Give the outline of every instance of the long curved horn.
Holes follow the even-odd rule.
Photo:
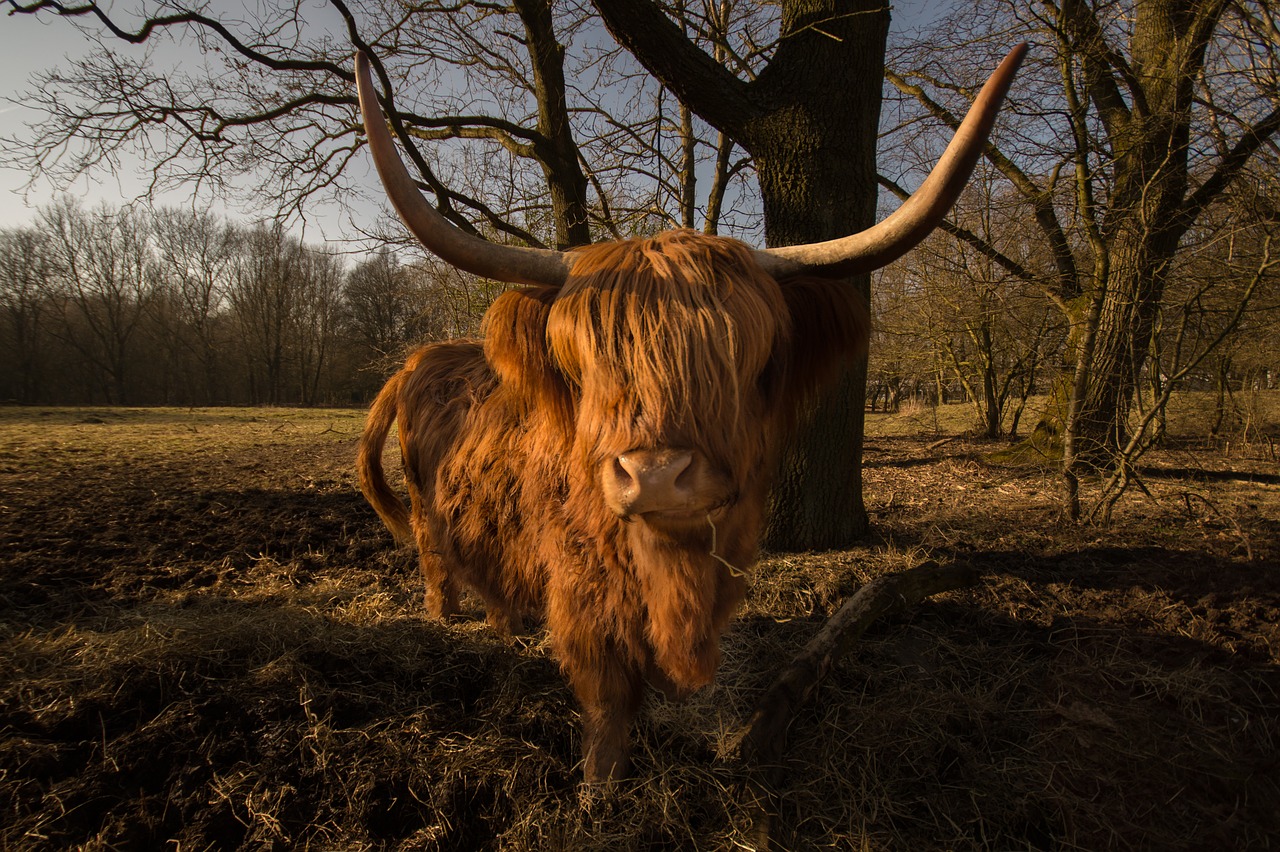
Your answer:
[[[1022,43],[1012,49],[987,81],[936,166],[917,191],[886,219],[857,234],[824,242],[755,251],[756,259],[767,272],[779,279],[799,275],[838,277],[868,272],[889,264],[918,244],[943,220],[963,190],[984,148],[1002,102],[1027,51],[1027,44]]]
[[[369,147],[382,182],[393,205],[408,228],[426,248],[453,266],[480,276],[511,283],[559,286],[564,282],[571,265],[564,253],[552,250],[502,245],[468,234],[447,221],[422,195],[397,153],[374,88],[368,58],[360,51],[355,58],[358,97]]]

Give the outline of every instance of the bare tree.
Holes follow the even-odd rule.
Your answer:
[[[43,395],[43,380],[46,374],[47,339],[51,296],[56,285],[55,270],[47,237],[35,228],[24,228],[0,231],[0,306],[2,329],[0,336],[5,354],[0,360],[5,366],[1,396],[27,403],[39,401]]]
[[[974,246],[940,230],[900,264],[913,272],[920,284],[921,295],[915,313],[927,326],[916,330],[919,346],[936,349],[942,363],[963,389],[974,410],[977,433],[991,440],[1015,433],[1021,414],[1043,364],[1061,352],[1064,323],[1035,287],[1010,272]],[[1002,183],[991,181],[989,171],[972,182],[950,227],[972,233],[989,246],[999,245],[1008,255],[1022,255],[1023,266],[1028,260],[1027,247],[1035,243],[1028,236],[1017,205],[997,193],[1008,188]]]
[[[404,348],[414,339],[421,337],[415,323],[418,302],[410,291],[411,280],[390,248],[382,248],[350,270],[344,285],[344,299],[346,304],[349,335],[365,351],[368,362],[378,362],[384,370],[395,360],[402,357]]]
[[[933,360],[929,351],[921,342],[928,338],[919,325],[924,313],[920,306],[925,297],[922,284],[912,267],[902,262],[882,269],[876,277],[872,292],[873,329],[869,355],[867,400],[870,411],[898,412],[903,399],[914,402],[925,398],[925,389],[932,380]]]
[[[222,319],[226,311],[231,269],[240,238],[232,224],[211,213],[177,208],[157,210],[153,215],[157,270],[161,288],[170,307],[170,314],[165,324],[177,350],[194,363],[193,374],[186,377],[193,387],[200,387],[198,397],[206,404],[214,404],[224,399],[225,387],[222,338],[224,334]]]
[[[103,378],[100,389],[108,403],[120,404],[129,402],[129,372],[132,365],[136,335],[145,316],[153,293],[151,270],[152,251],[147,216],[130,208],[112,209],[103,205],[87,212],[74,200],[64,199],[39,211],[40,229],[49,235],[52,257],[59,274],[60,296],[53,302],[59,313],[61,337],[78,351]]]
[[[1168,283],[1187,234],[1280,130],[1280,101],[1276,87],[1276,8],[1268,2],[1229,3],[1224,0],[1131,0],[1123,3],[1045,0],[1029,5],[993,0],[944,24],[965,45],[963,53],[942,51],[936,41],[895,58],[889,80],[933,120],[951,127],[957,122],[945,99],[964,96],[966,82],[953,73],[1014,34],[1038,43],[1020,89],[1017,133],[1006,131],[988,151],[988,159],[1021,197],[1029,220],[1036,223],[1045,263],[1027,266],[971,233],[962,235],[1010,272],[1042,288],[1072,326],[1073,378],[1061,387],[1046,433],[1059,435],[1071,513],[1079,516],[1078,473],[1082,465],[1121,464],[1131,436],[1131,414]]]
[[[286,386],[294,354],[292,337],[304,297],[303,270],[303,248],[299,241],[287,236],[280,227],[259,226],[246,233],[232,271],[232,287],[228,294],[242,345],[250,398],[254,403],[275,405],[286,401]]]
[[[342,284],[345,274],[342,258],[331,250],[302,246],[296,285],[299,291],[298,308],[294,318],[292,350],[297,360],[298,398],[303,405],[312,406],[327,400],[322,397],[323,389],[334,387],[333,371],[343,312],[341,302]]]

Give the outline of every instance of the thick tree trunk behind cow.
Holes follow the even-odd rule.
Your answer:
[[[873,224],[877,194],[875,156],[889,10],[880,0],[783,0],[779,44],[769,64],[752,82],[743,82],[690,42],[654,3],[637,0],[594,0],[612,34],[658,78],[704,119],[734,139],[755,158],[765,216],[767,242],[772,246],[816,242],[844,236]],[[860,488],[866,365],[863,359],[850,366],[836,390],[814,405],[808,425],[788,453],[774,497],[765,546],[782,551],[828,549],[846,546],[867,532],[867,517]],[[870,293],[868,277],[852,278],[850,285],[865,301]]]
[[[755,157],[765,214],[767,240],[770,246],[817,242],[860,231],[875,223],[877,195],[876,152],[889,12],[882,3],[860,1],[851,3],[792,2],[783,4],[783,41],[769,70],[777,69],[777,100],[767,117],[744,130],[745,144]],[[815,405],[810,418],[787,452],[773,494],[764,546],[776,551],[823,550],[844,547],[867,534],[868,519],[863,500],[861,468],[865,410],[866,359],[863,355],[844,372],[838,384]],[[870,303],[870,277],[864,274],[848,281],[866,305]],[[823,33],[804,38],[796,33]]]

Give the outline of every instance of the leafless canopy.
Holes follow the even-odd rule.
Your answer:
[[[833,241],[757,251],[756,258],[765,270],[779,279],[804,274],[838,277],[870,271],[885,265],[915,246],[940,223],[961,192],[984,148],[1001,103],[1026,52],[1026,44],[1013,48],[988,81],[936,167],[918,191],[892,215],[865,231]],[[434,252],[459,267],[484,276],[517,283],[561,284],[572,264],[566,255],[555,251],[495,245],[454,228],[423,198],[410,174],[399,159],[374,90],[368,59],[363,53],[356,56],[357,82],[370,148],[390,198],[412,232]]]

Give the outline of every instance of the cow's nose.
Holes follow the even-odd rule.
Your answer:
[[[694,456],[691,451],[659,449],[655,450],[631,450],[617,457],[612,466],[611,488],[617,507],[625,514],[639,514],[655,511],[676,511],[690,507],[695,501],[692,472]]]

